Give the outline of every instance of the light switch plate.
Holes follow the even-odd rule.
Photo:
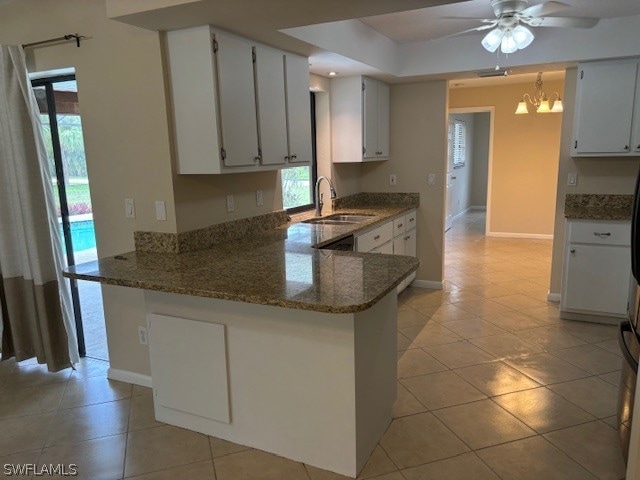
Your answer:
[[[261,190],[257,190],[256,193],[256,202],[257,206],[263,206],[264,204],[263,191]]]
[[[156,219],[159,221],[167,221],[166,206],[164,201],[156,201],[155,203],[156,215]]]
[[[397,178],[396,174],[390,174],[389,181],[389,185],[394,186],[397,184]]]
[[[567,185],[570,186],[574,187],[577,186],[577,182],[578,174],[576,173],[569,173],[568,176],[567,181]]]
[[[127,218],[131,218],[131,219],[135,218],[135,206],[134,199],[129,198],[125,198],[125,217]]]
[[[432,174],[428,174],[428,179],[427,177],[428,185],[430,186],[434,186],[436,182],[436,175],[431,173]]]
[[[234,211],[234,199],[233,195],[227,195],[226,200],[227,208],[227,212],[229,213]]]

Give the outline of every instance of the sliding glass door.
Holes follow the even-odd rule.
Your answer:
[[[75,75],[65,75],[34,80],[32,82],[40,111],[45,143],[49,164],[49,172],[56,202],[60,233],[64,241],[64,253],[68,266],[97,259],[96,242],[93,221],[93,213],[84,147],[82,128]],[[107,360],[106,336],[100,286],[95,283],[71,280],[71,285],[80,354]]]

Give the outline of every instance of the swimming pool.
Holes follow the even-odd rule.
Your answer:
[[[70,223],[73,248],[74,252],[96,248],[94,224],[93,220],[84,220],[80,221],[73,221]],[[61,238],[65,238],[63,236],[62,223],[59,227]]]

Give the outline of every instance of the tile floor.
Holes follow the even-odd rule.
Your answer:
[[[615,346],[615,327],[560,321],[557,307],[546,302],[551,246],[550,241],[500,239],[483,237],[483,215],[473,214],[456,223],[447,234],[445,290],[433,291],[409,288],[399,296],[398,389],[395,418],[359,477],[383,480],[433,480],[622,479],[625,471],[614,426],[618,377],[622,360]],[[133,478],[142,480],[197,479],[220,480],[338,480],[344,477],[262,452],[155,422],[149,389],[106,380],[107,363],[87,358],[78,370],[50,374],[31,362],[0,362],[0,475],[6,475],[4,464],[78,464],[79,478],[102,480]]]

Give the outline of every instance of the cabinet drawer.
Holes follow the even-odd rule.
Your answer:
[[[406,228],[406,216],[402,216],[397,218],[393,220],[393,235],[394,237],[399,235],[405,232]]]
[[[394,254],[394,242],[390,241],[370,251],[370,253]]]
[[[416,228],[416,210],[414,210],[405,215],[405,230],[408,231]]]
[[[568,238],[570,243],[580,243],[610,245],[630,245],[631,231],[630,223],[626,222],[605,222],[583,221],[570,221],[569,226],[569,234]]]
[[[390,241],[393,236],[393,222],[388,222],[372,230],[357,237],[356,242],[357,252],[368,252]]]

